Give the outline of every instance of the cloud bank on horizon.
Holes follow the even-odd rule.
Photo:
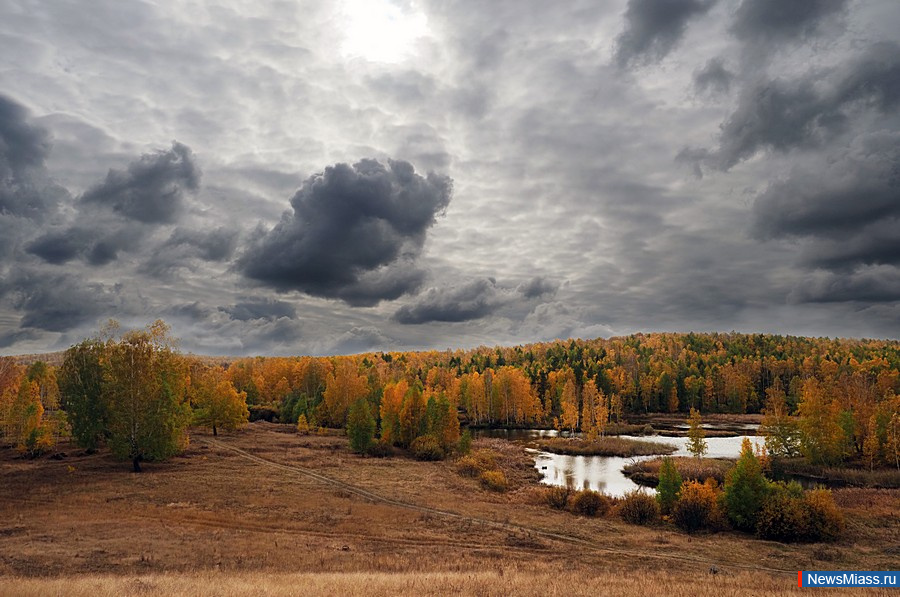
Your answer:
[[[0,355],[56,350],[92,333],[110,316],[134,327],[164,317],[186,350],[210,354],[318,354],[475,346],[663,330],[714,330],[900,338],[900,19],[900,7],[890,0],[740,0],[622,0],[606,3],[428,1],[359,3],[199,2],[175,6],[100,1],[87,12],[73,5],[11,0],[0,9]]]

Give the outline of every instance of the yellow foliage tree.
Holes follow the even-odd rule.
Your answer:
[[[381,441],[390,445],[400,442],[400,415],[403,404],[404,398],[410,388],[406,380],[401,380],[395,383],[388,383],[384,388],[380,408],[381,430]]]
[[[211,427],[215,437],[219,429],[233,430],[242,427],[248,422],[249,414],[246,402],[246,393],[237,391],[231,381],[226,378],[224,370],[217,367],[198,371],[191,380],[189,395],[194,411],[194,418],[195,424]]]
[[[361,398],[365,398],[369,391],[367,378],[359,374],[356,362],[350,358],[341,358],[336,361],[334,372],[327,375],[324,396],[324,402],[325,414],[329,423],[337,428],[346,426],[348,412],[351,405]]]
[[[561,414],[559,422],[560,430],[567,430],[574,434],[575,431],[578,426],[578,408],[576,390],[574,381],[570,379],[566,383],[563,389],[561,397]]]

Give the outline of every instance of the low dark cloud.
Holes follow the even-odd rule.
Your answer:
[[[16,330],[0,334],[0,348],[6,348],[14,345],[20,342],[39,339],[41,336],[41,332],[31,329],[26,330]]]
[[[383,333],[380,329],[372,326],[355,326],[335,339],[331,345],[323,352],[327,354],[355,354],[380,350],[395,350],[396,341]]]
[[[537,276],[517,287],[517,291],[526,299],[538,298],[547,295],[551,295],[555,294],[559,287],[559,283],[540,276]]]
[[[168,316],[196,321],[202,321],[208,319],[213,312],[213,310],[203,305],[198,300],[190,303],[177,304],[167,308],[164,313]]]
[[[814,167],[795,168],[786,179],[771,184],[753,203],[754,231],[759,238],[800,238],[804,243],[800,261],[809,267],[849,272],[859,265],[900,264],[900,171],[900,133],[877,133],[861,136],[848,148],[833,152]],[[845,293],[858,286],[841,286]]]
[[[178,142],[173,142],[171,149],[143,155],[139,160],[131,163],[125,171],[113,169],[109,171],[105,180],[87,191],[80,198],[80,203],[106,206],[122,216],[145,223],[154,224],[175,222],[184,207],[184,195],[199,189],[201,173],[190,148]]]
[[[635,64],[644,64],[659,61],[669,54],[681,40],[691,19],[707,13],[714,4],[716,0],[629,0],[625,15],[625,30],[616,38],[615,59],[620,68]]]
[[[836,303],[847,302],[870,303],[894,303],[900,300],[900,268],[885,266],[863,268],[850,274],[837,274],[829,272],[806,280],[791,293],[790,300],[799,303]]]
[[[743,0],[735,13],[733,23],[730,29],[738,39],[747,41],[771,43],[804,39],[819,33],[825,26],[841,17],[846,10],[849,0]]]
[[[124,170],[110,170],[105,180],[87,191],[75,204],[76,213],[73,221],[67,225],[50,228],[26,245],[26,251],[52,264],[62,264],[79,258],[93,266],[103,266],[116,260],[121,253],[136,252],[143,248],[143,241],[156,227],[174,222],[184,209],[185,192],[194,193],[199,187],[200,171],[188,146],[174,142],[171,149],[142,155]],[[220,228],[211,232],[195,231],[179,228],[154,253],[145,266],[145,272],[159,274],[184,264],[185,259],[195,257],[211,261],[220,261],[230,257],[236,247],[236,233]]]
[[[712,58],[702,68],[694,72],[693,79],[694,88],[701,93],[726,93],[730,90],[731,85],[735,78],[735,74],[728,70],[725,65],[724,60],[720,58]]]
[[[29,114],[25,107],[6,96],[0,95],[0,216],[12,216],[41,221],[56,205],[65,192],[50,181],[45,169],[45,162],[51,147],[49,134],[42,128],[31,123]]]
[[[296,310],[294,306],[286,302],[268,298],[252,298],[227,307],[220,307],[221,311],[226,313],[233,319],[240,321],[260,320],[273,321],[282,317],[293,319],[296,317]]]
[[[356,305],[372,305],[384,299],[393,299],[418,289],[424,276],[411,266],[421,252],[428,229],[434,224],[436,216],[448,206],[451,196],[451,182],[448,177],[430,173],[424,177],[416,173],[408,162],[389,160],[387,166],[373,160],[363,160],[351,166],[343,163],[332,166],[306,180],[291,200],[293,212],[286,213],[275,227],[260,234],[239,258],[238,267],[246,276],[282,291],[297,290],[316,296],[341,299]]]
[[[13,280],[13,305],[22,315],[20,326],[23,330],[29,328],[54,332],[65,332],[89,324],[93,324],[114,314],[123,315],[134,311],[135,307],[122,293],[119,286],[110,287],[96,282],[86,282],[73,274],[49,274],[43,270],[19,270]]]
[[[430,322],[461,322],[483,318],[493,313],[509,301],[508,297],[502,295],[497,286],[496,281],[490,278],[481,278],[459,286],[440,288],[432,288],[418,297],[414,303],[402,307],[396,311],[393,317],[395,321],[404,324],[422,324]]]
[[[816,147],[846,131],[852,118],[857,112],[870,110],[883,114],[894,114],[900,104],[900,45],[890,42],[882,42],[871,46],[860,56],[826,72],[813,72],[797,80],[777,79],[747,86],[742,93],[737,108],[721,126],[720,145],[717,151],[685,150],[680,157],[697,159],[712,167],[726,171],[738,163],[751,157],[761,150],[770,149],[785,152],[795,149]]]
[[[756,199],[753,208],[755,232],[765,238],[785,236],[819,236],[841,240],[846,239],[848,234],[885,219],[897,219],[900,215],[900,133],[884,133],[861,137],[852,147],[837,154],[813,169],[796,169],[787,179],[774,183]]]
[[[149,259],[141,265],[140,271],[162,278],[168,277],[179,268],[193,269],[195,260],[210,262],[224,262],[230,259],[236,250],[238,239],[238,231],[222,227],[207,231],[180,227],[175,229],[168,239],[156,248]]]

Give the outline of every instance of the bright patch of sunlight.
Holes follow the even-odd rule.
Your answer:
[[[412,52],[415,42],[428,33],[427,20],[426,16],[416,8],[415,3],[409,3],[407,7],[402,8],[389,0],[344,0],[343,6],[344,30],[344,40],[341,49],[345,57],[358,57],[374,62],[382,62],[393,63],[402,61]]]

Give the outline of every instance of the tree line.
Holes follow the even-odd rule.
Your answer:
[[[342,357],[263,357],[224,359],[214,367],[176,354],[161,322],[143,331],[126,334],[118,340],[94,338],[70,348],[59,370],[39,363],[25,369],[2,360],[0,367],[0,405],[4,434],[25,449],[40,449],[70,427],[77,438],[90,436],[117,446],[126,424],[118,418],[119,400],[139,400],[129,388],[153,388],[154,395],[172,396],[164,410],[183,435],[182,421],[198,421],[217,429],[244,414],[240,404],[245,401],[253,417],[311,426],[345,428],[352,406],[362,401],[375,423],[376,434],[396,445],[409,446],[419,436],[440,436],[419,413],[429,411],[446,418],[456,411],[471,425],[518,427],[553,426],[591,436],[602,434],[610,422],[648,412],[764,413],[763,425],[772,454],[789,456],[803,454],[816,463],[836,464],[849,460],[900,467],[900,343],[894,341],[811,338],[754,334],[638,334],[610,339],[576,340],[455,351],[381,352]],[[137,380],[139,374],[155,381],[146,386]],[[102,396],[92,402],[77,396]],[[147,369],[129,368],[147,361]]]

